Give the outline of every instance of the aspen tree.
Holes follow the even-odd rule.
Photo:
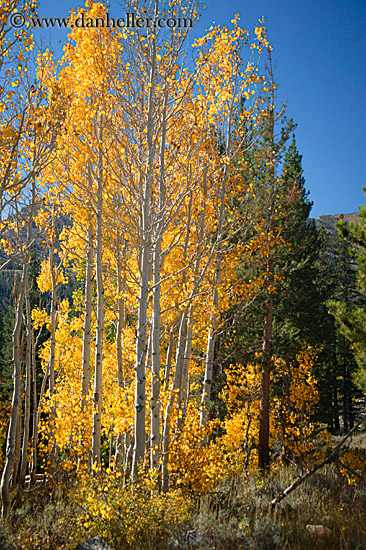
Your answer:
[[[103,229],[102,225],[103,219],[103,183],[104,173],[102,144],[103,136],[103,115],[100,117],[98,162],[97,171],[97,199],[96,222],[96,269],[97,291],[97,307],[95,361],[94,379],[93,410],[93,426],[92,449],[92,461],[99,463],[100,459],[102,400],[102,370],[103,348],[104,320],[104,289],[102,271],[102,241]]]
[[[22,86],[22,82],[28,70],[28,64],[27,59],[29,52],[33,47],[32,37],[26,28],[14,29],[10,23],[11,13],[24,9],[25,18],[35,10],[33,2],[20,2],[13,0],[3,3],[0,16],[0,101],[0,213],[2,222],[2,215],[8,216],[8,209],[24,188],[31,178],[30,174],[26,172],[21,175],[18,173],[21,144],[26,137],[28,113],[28,106],[18,91]],[[0,226],[0,235],[3,228]]]
[[[13,388],[12,401],[6,445],[6,459],[4,468],[2,474],[0,487],[2,502],[2,514],[3,518],[7,517],[10,511],[10,500],[9,487],[16,456],[15,457],[16,448],[20,443],[20,435],[17,431],[18,422],[22,420],[19,415],[19,410],[21,398],[21,364],[20,337],[22,321],[24,299],[27,288],[28,264],[28,260],[29,254],[27,250],[32,239],[32,233],[33,211],[35,202],[36,186],[35,176],[32,182],[31,194],[32,198],[27,226],[27,239],[22,259],[22,275],[19,287],[16,306],[15,317],[15,323],[12,336],[13,356],[12,360],[13,364]]]
[[[50,321],[50,348],[49,365],[48,369],[49,373],[49,386],[50,398],[54,392],[55,380],[55,342],[56,320],[57,294],[57,276],[55,262],[55,240],[56,236],[55,231],[55,211],[53,205],[51,208],[51,225],[49,239],[49,271],[51,279],[51,298]]]
[[[26,321],[26,362],[24,386],[24,424],[21,455],[21,462],[19,478],[19,484],[23,486],[25,478],[28,464],[28,449],[30,425],[31,401],[32,362],[33,356],[32,341],[33,333],[33,329],[31,315],[29,293],[29,283],[27,278],[25,282]]]
[[[160,150],[159,200],[158,207],[159,216],[156,231],[157,235],[153,255],[153,312],[152,335],[152,366],[151,389],[151,438],[150,442],[151,454],[151,465],[152,469],[156,469],[158,465],[160,442],[160,354],[161,306],[160,302],[161,286],[160,282],[161,276],[161,266],[163,259],[161,255],[162,243],[162,236],[164,219],[162,214],[165,208],[165,160],[166,138],[167,94],[164,99],[162,121],[162,132]]]
[[[123,270],[124,266],[122,260],[125,260],[126,250],[126,244],[125,242],[121,252],[121,238],[119,230],[117,228],[116,243],[116,260],[117,282],[117,288],[118,300],[117,298],[118,315],[116,331],[117,370],[118,384],[119,388],[124,388],[125,386],[123,363],[122,334],[126,326],[126,308],[125,297],[124,295],[126,291],[126,274]],[[122,434],[118,433],[116,438],[115,463],[117,469],[121,469],[123,456],[122,443]],[[124,454],[126,454],[127,441],[125,444]]]
[[[167,252],[163,250],[163,237],[169,222],[177,213],[179,203],[186,194],[186,189],[179,188],[169,207],[165,197],[167,185],[172,199],[172,176],[167,174],[173,174],[172,159],[164,160],[171,150],[167,145],[172,139],[171,134],[173,121],[183,109],[184,97],[192,86],[192,81],[184,77],[183,69],[177,63],[188,32],[172,29],[164,31],[158,27],[153,31],[149,28],[146,32],[136,29],[125,45],[125,51],[122,58],[125,67],[129,67],[129,71],[122,69],[116,83],[121,89],[119,100],[121,112],[132,122],[131,129],[124,129],[127,140],[135,145],[124,151],[123,164],[119,163],[122,172],[117,176],[123,187],[137,197],[140,209],[135,209],[135,218],[138,222],[138,232],[129,225],[133,241],[139,241],[139,292],[137,313],[135,413],[133,472],[137,471],[138,464],[144,457],[146,438],[146,366],[150,361],[150,355],[147,351],[147,339],[151,338],[152,392],[151,453],[152,465],[156,467],[158,456],[155,452],[159,442],[160,358],[160,320],[161,272]],[[151,9],[151,18],[154,22],[163,13],[173,13],[173,6],[156,1]],[[152,325],[150,325],[148,301],[152,289],[153,297]],[[177,90],[177,72],[181,74],[182,80]],[[126,170],[127,166],[132,166],[132,174]],[[174,8],[181,9],[179,1]],[[130,105],[136,105],[133,114]],[[155,203],[155,191],[159,198]],[[122,141],[120,134],[115,137]],[[139,181],[136,189],[135,178]]]
[[[20,399],[21,360],[20,337],[24,300],[29,306],[27,281],[29,253],[34,240],[34,234],[32,227],[36,202],[39,192],[37,180],[42,172],[53,159],[57,136],[62,125],[63,115],[63,108],[55,109],[50,105],[43,104],[45,86],[47,82],[47,76],[40,67],[33,84],[26,76],[28,69],[26,56],[33,48],[32,37],[24,31],[14,31],[7,25],[11,11],[16,11],[17,2],[10,2],[2,12],[0,29],[1,41],[0,65],[8,64],[1,92],[5,101],[0,118],[0,127],[6,125],[8,136],[1,135],[0,158],[0,213],[7,218],[1,220],[0,233],[12,236],[4,248],[8,257],[0,267],[4,268],[13,258],[18,258],[22,267],[22,277],[17,296],[13,337],[13,348],[14,382],[11,413],[9,423],[7,442],[6,461],[1,480],[2,512],[4,517],[9,513],[10,505],[9,485],[11,477],[16,478],[18,459],[15,455],[16,449],[20,449],[21,432]],[[24,478],[27,466],[30,412],[30,366],[32,354],[28,306],[25,411],[21,471],[21,483]],[[33,4],[24,4],[27,16],[35,10]],[[21,232],[26,227],[27,235],[25,242]],[[18,59],[17,70],[13,63],[15,54]],[[10,86],[19,91],[9,90]],[[35,372],[33,374],[35,384]]]
[[[81,363],[81,397],[80,402],[84,423],[87,415],[91,414],[92,425],[91,457],[93,462],[100,463],[100,447],[102,424],[104,324],[104,281],[103,264],[104,244],[107,234],[104,224],[105,220],[105,197],[108,193],[108,179],[105,169],[108,145],[108,129],[111,119],[112,102],[108,103],[110,70],[113,65],[113,41],[109,42],[110,30],[89,29],[85,31],[76,28],[71,32],[77,46],[69,45],[64,56],[62,68],[59,75],[54,73],[53,85],[59,87],[65,94],[74,91],[69,97],[70,102],[67,120],[68,131],[60,137],[57,162],[50,173],[50,179],[53,183],[50,193],[57,195],[65,212],[73,217],[73,227],[68,230],[68,236],[63,242],[70,255],[80,262],[81,257],[86,259],[83,331]],[[87,406],[91,374],[91,349],[93,341],[93,280],[94,270],[96,281],[95,343],[92,411]],[[91,16],[103,16],[105,9],[102,4],[94,3],[89,10]],[[82,242],[84,250],[80,254],[75,245],[75,239]],[[82,446],[89,446],[85,440]],[[89,51],[88,58],[84,56]]]
[[[169,488],[169,468],[179,449],[189,442],[188,432],[194,426],[198,433],[200,457],[210,456],[211,447],[202,444],[211,427],[207,418],[218,316],[228,300],[226,278],[234,277],[235,247],[228,245],[231,228],[227,208],[237,183],[231,169],[244,138],[240,131],[233,142],[234,120],[243,94],[254,95],[262,83],[253,63],[246,72],[240,56],[248,41],[246,31],[240,29],[235,18],[234,30],[216,29],[196,44],[198,52],[194,69],[186,68],[183,53],[187,32],[177,29],[155,30],[75,29],[71,32],[76,45],[68,43],[60,71],[55,71],[50,87],[70,94],[65,131],[59,136],[57,158],[47,174],[50,197],[64,203],[64,209],[74,224],[63,232],[62,246],[73,262],[73,267],[85,281],[83,300],[79,290],[74,301],[81,317],[71,317],[65,306],[56,328],[56,357],[60,364],[59,381],[55,380],[55,392],[58,396],[56,437],[68,468],[74,458],[79,467],[81,447],[90,452],[90,433],[92,423],[91,459],[101,463],[101,433],[108,439],[110,463],[115,444],[116,469],[122,467],[125,480],[131,470],[133,475],[148,457],[147,448],[150,444],[150,466],[156,473],[161,468],[163,491]],[[172,16],[175,8],[183,10],[178,2],[172,6],[157,0],[151,8],[152,20],[166,10]],[[90,16],[105,16],[105,7],[95,3],[87,10]],[[94,384],[93,407],[86,407],[90,384]],[[93,309],[93,272],[96,276],[97,307]],[[260,110],[255,96],[248,118]],[[94,364],[91,358],[95,341]],[[194,379],[194,393],[189,385]]]
[[[33,95],[28,91],[27,99],[24,110],[27,114],[27,121],[22,118],[26,131],[21,140],[17,140],[17,149],[12,152],[23,156],[22,170],[24,175],[19,178],[15,175],[9,164],[6,165],[3,183],[2,207],[6,204],[8,211],[7,231],[11,230],[17,244],[18,252],[14,248],[12,241],[7,250],[13,258],[14,254],[20,258],[22,268],[22,276],[18,292],[15,316],[15,323],[12,337],[13,345],[14,385],[7,440],[6,460],[1,480],[2,512],[4,517],[8,515],[10,507],[9,485],[13,468],[16,463],[15,449],[20,446],[21,435],[17,429],[17,425],[21,426],[21,417],[18,416],[21,396],[20,390],[21,374],[20,336],[22,323],[23,306],[28,288],[26,283],[28,271],[29,253],[34,240],[32,224],[39,191],[37,178],[52,160],[56,144],[56,138],[62,125],[63,115],[63,107],[56,109],[51,106],[42,106],[42,95],[46,79],[41,71],[38,75],[40,79]],[[28,233],[24,244],[21,233],[24,228]],[[14,470],[13,474],[15,479],[18,472]],[[4,184],[10,181],[10,188]],[[4,262],[2,267],[8,263],[9,259]],[[13,163],[11,158],[8,162]]]
[[[83,336],[82,363],[82,378],[81,382],[82,392],[82,407],[85,407],[86,401],[88,395],[90,383],[90,351],[92,322],[92,290],[93,272],[94,256],[93,235],[94,225],[90,215],[88,223],[87,240],[87,252],[85,276],[85,298],[84,313]],[[89,174],[88,179],[91,180],[91,174]],[[90,167],[88,164],[88,168],[90,171]]]
[[[15,460],[15,451],[17,443],[17,434],[18,412],[20,403],[21,385],[21,369],[20,344],[20,334],[22,319],[22,312],[24,299],[25,285],[25,281],[27,274],[28,262],[24,259],[17,306],[16,311],[15,324],[12,337],[13,345],[14,383],[11,412],[8,431],[6,453],[6,460],[1,480],[2,512],[3,517],[8,516],[10,509],[10,502],[9,487],[12,470]]]
[[[201,85],[208,87],[217,85],[217,74],[221,69],[222,73],[216,95],[217,103],[208,96],[209,104],[209,112],[217,113],[215,121],[221,131],[221,138],[223,142],[223,152],[220,159],[220,167],[221,187],[218,193],[219,198],[217,210],[215,272],[213,284],[212,311],[209,325],[205,363],[205,368],[200,409],[200,426],[207,424],[213,372],[215,343],[217,326],[217,311],[219,303],[219,290],[223,258],[223,244],[225,221],[225,213],[227,205],[227,186],[229,174],[229,167],[239,152],[243,138],[233,147],[232,141],[233,123],[239,107],[239,97],[245,94],[249,97],[255,94],[255,89],[250,90],[251,85],[258,85],[262,81],[255,74],[255,68],[249,64],[247,77],[240,71],[243,63],[241,56],[244,46],[248,46],[247,32],[238,27],[237,15],[234,20],[234,31],[230,32],[226,28],[214,31],[208,36],[212,41],[213,46],[205,60],[208,64],[208,68],[201,78]],[[257,108],[254,102],[253,109]]]

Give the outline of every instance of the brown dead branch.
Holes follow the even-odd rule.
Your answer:
[[[339,454],[344,444],[352,435],[356,431],[358,427],[366,421],[366,417],[364,414],[356,423],[352,429],[347,433],[335,447],[331,454],[325,459],[304,474],[300,476],[288,487],[282,492],[274,499],[272,500],[271,505],[272,511],[280,501],[281,502],[285,498],[298,487],[307,479],[317,471],[327,464],[329,464],[335,461],[339,458]]]

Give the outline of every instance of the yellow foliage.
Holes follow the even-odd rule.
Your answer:
[[[51,277],[52,277],[50,269],[49,262],[46,260],[41,263],[41,271],[37,279],[37,283],[39,288],[42,293],[50,291],[52,288],[52,281]],[[65,284],[67,281],[62,270],[56,267],[55,266],[56,276],[56,285]]]

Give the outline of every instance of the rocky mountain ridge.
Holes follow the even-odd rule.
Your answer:
[[[323,227],[329,232],[335,234],[336,232],[336,225],[337,221],[341,218],[342,214],[336,214],[334,215],[322,215],[318,218],[314,218],[316,227]],[[354,212],[356,213],[343,214],[344,219],[347,223],[352,221],[359,222],[359,212]]]

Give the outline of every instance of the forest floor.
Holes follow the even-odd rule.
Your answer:
[[[0,550],[74,550],[79,542],[98,535],[108,542],[112,550],[171,550],[175,549],[232,550],[366,550],[366,483],[351,484],[332,466],[327,466],[308,479],[272,510],[270,501],[295,480],[297,473],[294,468],[281,468],[265,476],[254,472],[247,476],[240,476],[222,481],[212,492],[200,497],[174,492],[164,496],[145,491],[116,488],[100,494],[94,501],[95,514],[90,513],[90,498],[83,487],[84,503],[80,503],[80,491],[77,485],[57,488],[48,493],[46,487],[25,496],[12,513],[11,519],[0,537]],[[112,504],[113,513],[99,514],[105,504]],[[85,510],[88,509],[90,518],[85,520]],[[323,527],[311,532],[314,525]]]
[[[353,435],[350,441],[349,445],[351,448],[366,449],[366,432],[362,432],[364,433],[360,433]],[[339,442],[342,438],[342,436],[333,436],[332,439],[335,443]]]

